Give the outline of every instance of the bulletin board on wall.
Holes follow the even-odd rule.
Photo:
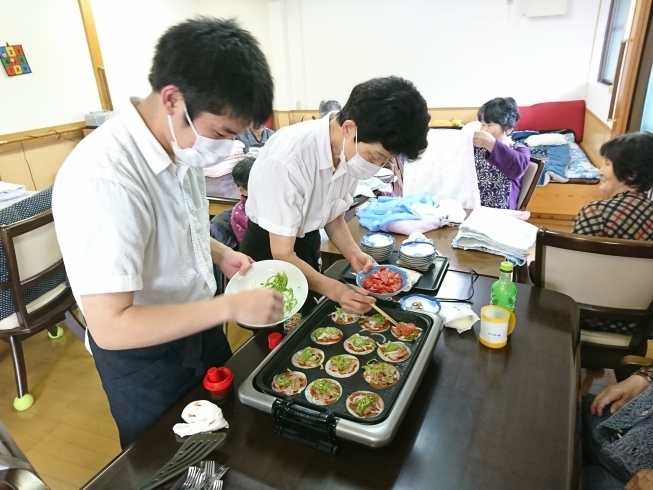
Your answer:
[[[13,52],[15,63],[8,73],[6,60],[0,75],[0,135],[24,132],[74,123],[83,121],[85,113],[102,109],[81,15],[78,0],[56,0],[44,2],[40,0],[3,0],[3,14],[0,18],[0,44],[4,53]],[[16,45],[22,54],[16,54]]]

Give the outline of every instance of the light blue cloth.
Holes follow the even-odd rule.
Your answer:
[[[421,218],[412,211],[412,206],[417,203],[427,204],[434,207],[436,203],[434,194],[429,192],[419,194],[415,194],[407,197],[387,197],[383,196],[370,200],[370,204],[357,212],[360,224],[371,231],[377,231],[384,230],[387,224],[396,221],[403,221],[420,220]]]

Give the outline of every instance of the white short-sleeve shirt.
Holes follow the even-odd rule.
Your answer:
[[[149,130],[134,106],[130,104],[128,108],[109,120],[80,142],[65,161],[56,178],[53,194],[53,211],[55,227],[68,277],[77,303],[82,308],[80,297],[85,295],[120,292],[134,292],[134,304],[140,305],[184,303],[213,297],[216,287],[211,260],[208,209],[203,171],[178,162],[174,163]]]
[[[329,114],[322,119],[303,122],[282,128],[271,137],[261,151],[250,172],[246,208],[247,217],[269,232],[283,236],[302,237],[307,233],[321,228],[349,209],[353,202],[353,197],[358,181],[340,166],[336,169],[333,165],[329,132]]]

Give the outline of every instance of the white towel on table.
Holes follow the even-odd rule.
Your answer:
[[[454,248],[478,250],[506,257],[519,265],[523,265],[534,247],[538,228],[533,225],[512,216],[504,210],[482,207],[477,207],[460,227],[457,235],[452,244]]]
[[[210,432],[230,427],[224,417],[220,408],[214,404],[205,400],[198,400],[187,405],[182,412],[182,419],[187,423],[178,423],[173,426],[173,431],[181,437],[184,437],[201,433]]]
[[[474,159],[473,138],[473,129],[464,128],[460,130],[448,129],[430,130],[428,134],[428,147],[419,159],[404,166],[404,178],[403,197],[423,192],[432,192],[437,202],[447,199],[452,199],[459,202],[463,208],[472,209],[480,205],[480,195]]]

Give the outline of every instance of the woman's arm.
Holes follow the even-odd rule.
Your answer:
[[[520,181],[527,169],[530,159],[530,150],[524,146],[518,145],[512,148],[497,140],[487,160],[487,161],[493,165],[507,177],[513,181]]]

